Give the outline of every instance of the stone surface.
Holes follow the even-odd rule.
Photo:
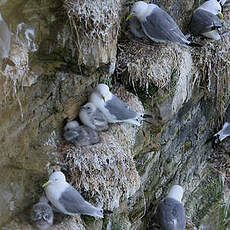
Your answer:
[[[97,0],[94,7],[92,1],[58,1],[12,0],[0,2],[0,9],[12,32],[11,60],[15,62],[15,67],[7,66],[6,70],[0,73],[0,144],[1,168],[0,189],[0,227],[5,230],[20,229],[33,229],[28,218],[29,210],[43,192],[41,186],[54,169],[62,169],[70,182],[81,192],[85,199],[106,209],[111,209],[113,213],[100,220],[85,216],[74,218],[56,214],[54,225],[51,229],[111,230],[122,229],[151,229],[154,224],[154,212],[160,199],[165,196],[172,184],[178,183],[184,187],[185,193],[183,200],[187,215],[187,230],[201,227],[208,229],[211,222],[219,230],[228,229],[229,210],[229,157],[224,157],[229,144],[229,140],[218,146],[223,149],[214,155],[210,139],[223,122],[222,116],[229,103],[230,90],[229,65],[229,51],[230,37],[226,32],[222,41],[212,41],[195,38],[195,42],[201,42],[205,45],[201,48],[193,48],[172,44],[163,45],[149,44],[128,40],[124,19],[134,1],[109,1]],[[91,90],[100,82],[106,82],[114,92],[138,111],[152,113],[155,117],[140,127],[135,127],[128,124],[111,124],[109,131],[100,133],[101,143],[86,147],[73,147],[62,140],[62,129],[65,121],[74,119],[77,115],[81,104],[86,102]],[[191,10],[198,6],[198,1],[155,1],[173,16],[184,30],[188,24]],[[22,35],[17,33],[17,26],[24,21],[35,30],[34,43],[38,50],[33,53]],[[225,12],[224,30],[229,31],[229,15]],[[76,43],[76,28],[78,32],[78,43]],[[108,78],[113,72],[116,63],[115,74]]]

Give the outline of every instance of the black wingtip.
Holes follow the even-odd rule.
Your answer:
[[[114,212],[110,210],[103,210],[103,213],[106,214],[112,214]]]
[[[191,43],[188,44],[188,46],[193,47],[202,47],[204,45],[200,44],[191,42]]]
[[[153,118],[153,115],[147,114],[143,114],[143,118]]]

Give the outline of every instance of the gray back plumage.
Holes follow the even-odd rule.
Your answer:
[[[105,108],[108,109],[111,114],[115,116],[117,120],[126,120],[130,119],[135,118],[138,116],[137,112],[134,111],[128,104],[124,102],[114,95],[113,95],[111,100],[107,101],[105,105]]]
[[[96,127],[98,131],[101,130],[107,130],[108,128],[108,121],[105,115],[97,108],[95,112],[93,113],[91,117],[91,121]]]
[[[71,186],[69,186],[62,194],[60,198],[59,197],[59,202],[63,205],[66,211],[72,214],[85,214],[93,216],[97,212],[97,208],[92,205],[84,200],[84,199],[78,191]]]
[[[75,145],[75,146],[80,145],[88,145],[95,144],[99,142],[99,138],[98,133],[94,130],[86,126],[82,125],[81,126],[74,128],[65,129],[63,136],[64,136],[65,140]]]
[[[79,134],[79,128],[75,129],[66,130],[64,133],[64,137],[66,141],[72,142],[78,138]]]
[[[91,128],[86,126],[81,126],[85,133],[86,132],[88,134],[89,140],[89,144],[95,144],[99,142],[99,137],[97,132]],[[81,135],[80,136],[81,138]]]
[[[182,204],[176,200],[171,198],[165,197],[160,203],[157,209],[157,211],[156,216],[158,220],[162,230],[185,230],[186,222],[186,217],[184,208]]]
[[[205,10],[201,9],[197,9],[193,14],[192,19],[190,26],[190,29],[193,34],[196,35],[214,30],[221,27],[221,23],[218,17],[215,15]]]
[[[143,29],[146,33],[146,34],[150,39],[154,38],[158,40],[163,40],[175,42],[184,44],[187,43],[183,40],[187,40],[183,33],[182,33],[180,29],[173,19],[168,13],[161,9],[161,8],[158,7],[153,9],[152,14],[150,14],[142,24]]]

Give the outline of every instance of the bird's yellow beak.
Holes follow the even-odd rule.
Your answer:
[[[135,15],[131,14],[126,18],[126,22],[127,21]]]
[[[220,13],[216,15],[221,19],[225,18],[224,17],[222,13]]]
[[[44,188],[51,184],[51,182],[49,181],[45,183],[41,186]]]
[[[102,96],[102,97],[104,101],[105,103],[106,101],[106,100],[105,96]]]

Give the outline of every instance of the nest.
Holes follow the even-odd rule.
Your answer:
[[[190,62],[191,58],[189,53],[184,46],[179,45],[170,43],[168,44],[157,44],[151,45],[132,40],[122,42],[119,46],[117,66],[117,74],[122,76],[122,79],[133,86],[140,86],[148,91],[148,88],[153,85],[159,88],[166,89],[172,88],[171,81],[175,74],[175,72],[177,76],[187,75],[190,70],[193,67],[186,62]]]
[[[76,185],[78,192],[82,190],[91,194],[88,196],[97,198],[97,203],[103,203],[106,201],[107,208],[112,210],[118,206],[120,202],[120,199],[126,199],[134,194],[140,188],[140,178],[134,162],[131,150],[135,143],[136,134],[138,130],[138,127],[127,124],[112,124],[107,132],[99,132],[100,138],[100,143],[88,146],[76,146],[68,145],[62,146],[62,154],[63,158],[62,161],[68,172],[69,179],[68,181]],[[143,113],[143,107],[137,99],[130,94],[124,93],[123,89],[123,99],[126,98],[127,103],[131,104],[133,108]]]
[[[102,0],[104,1],[98,0],[94,1],[88,0],[64,0],[64,7],[67,13],[69,20],[70,25],[74,35],[76,36],[75,44],[77,49],[78,55],[78,65],[83,63],[87,65],[88,60],[87,55],[89,53],[94,52],[95,58],[99,58],[97,57],[101,55],[107,56],[103,53],[103,49],[107,50],[108,54],[111,47],[111,43],[116,42],[119,26],[120,21],[119,17],[120,5],[119,1],[115,1],[111,0],[110,1]],[[100,53],[95,55],[95,52],[99,52]],[[98,67],[98,64],[95,66]]]

